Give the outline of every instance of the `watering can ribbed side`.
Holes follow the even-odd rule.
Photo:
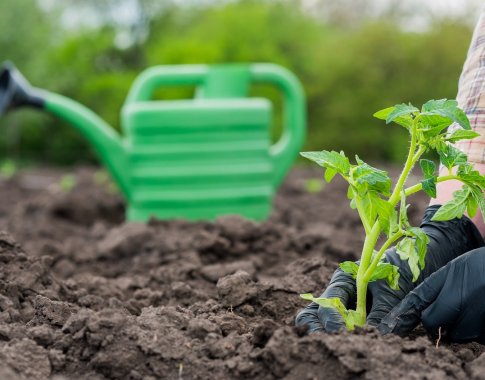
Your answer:
[[[164,66],[154,67],[144,72],[134,84],[122,111],[123,128],[131,149],[130,162],[132,174],[131,185],[133,195],[127,215],[130,220],[145,220],[151,215],[163,218],[181,217],[189,219],[210,219],[227,214],[236,214],[259,220],[266,218],[270,212],[274,192],[294,159],[303,142],[305,131],[305,119],[303,93],[297,80],[284,69],[274,65],[221,65],[215,66],[190,65],[186,66]],[[284,94],[287,108],[285,114],[287,127],[278,143],[271,146],[270,127],[272,120],[272,105],[267,99],[247,97],[248,86],[256,82],[276,84]],[[155,89],[165,86],[190,84],[198,87],[196,98],[191,100],[161,101],[150,100]]]

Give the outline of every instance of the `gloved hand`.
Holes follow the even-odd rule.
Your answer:
[[[378,328],[383,335],[391,332],[404,336],[413,330],[421,321],[430,334],[436,336],[441,326],[441,336],[455,342],[464,342],[477,341],[485,344],[485,304],[482,298],[485,291],[485,246],[471,251],[455,259],[430,276],[420,285],[408,294],[387,316],[383,318]]]
[[[394,247],[386,251],[384,260],[391,263],[399,268],[400,275],[399,284],[400,290],[391,290],[384,279],[369,283],[368,290],[368,314],[367,323],[371,325],[378,325],[383,317],[387,315],[407,294],[433,273],[460,255],[473,249],[483,246],[483,239],[475,226],[468,217],[464,217],[444,222],[435,222],[430,220],[440,206],[434,205],[427,208],[420,227],[424,230],[430,239],[425,260],[425,266],[416,282],[412,282],[412,274],[406,260],[402,262]],[[295,322],[296,326],[308,325],[308,332],[324,331],[331,332],[337,331],[344,326],[343,319],[335,309],[321,307],[315,303],[311,303],[297,315]],[[356,283],[349,274],[337,268],[327,288],[321,297],[338,297],[347,308],[355,308],[356,296]]]

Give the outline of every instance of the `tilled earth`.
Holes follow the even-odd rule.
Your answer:
[[[349,207],[343,182],[335,181],[316,193],[307,191],[309,179],[322,176],[320,172],[300,169],[292,172],[276,197],[273,216],[265,223],[256,223],[233,216],[220,218],[214,222],[152,221],[146,224],[125,223],[123,202],[102,176],[91,169],[76,170],[77,184],[69,192],[59,185],[62,172],[51,169],[22,173],[10,180],[0,182],[0,379],[265,379],[485,379],[485,347],[475,343],[460,345],[441,342],[438,348],[421,330],[405,340],[395,336],[382,337],[373,329],[360,330],[353,333],[306,335],[293,326],[294,315],[306,303],[297,296],[303,292],[319,293],[325,287],[338,261],[355,258],[362,245],[363,233],[356,215]],[[415,207],[411,209],[412,220],[417,224],[427,202],[426,197],[414,196]]]

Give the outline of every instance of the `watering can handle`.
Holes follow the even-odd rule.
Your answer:
[[[273,184],[275,188],[281,183],[285,175],[290,168],[299,151],[302,147],[306,136],[306,115],[305,96],[303,88],[298,79],[288,70],[280,66],[273,64],[251,64],[250,69],[252,82],[267,83],[275,86],[284,94],[284,121],[282,134],[279,140],[271,148],[270,152],[274,165]]]
[[[283,131],[279,141],[272,146],[270,152],[273,162],[274,169],[272,182],[275,188],[280,184],[293,162],[296,156],[303,145],[306,133],[306,112],[304,91],[298,79],[289,71],[280,66],[273,64],[252,64],[245,66],[249,71],[249,81],[254,82],[274,85],[284,94],[284,120]],[[126,99],[126,103],[151,100],[154,90],[162,86],[181,85],[191,85],[202,86],[211,69],[211,65],[176,65],[172,66],[154,66],[144,71],[135,81]]]
[[[209,69],[207,65],[165,65],[163,66],[155,66],[147,69],[140,74],[134,82],[128,95],[125,103],[141,101],[147,101],[151,99],[154,91],[158,88],[164,86],[197,85],[202,85]]]

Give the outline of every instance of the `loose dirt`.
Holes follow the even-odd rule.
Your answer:
[[[292,172],[276,196],[273,216],[264,223],[251,222],[235,216],[223,217],[213,222],[151,221],[145,224],[125,223],[123,201],[100,175],[89,169],[76,170],[77,184],[71,191],[63,191],[58,184],[61,172],[51,169],[23,173],[8,181],[0,181],[0,346],[0,379],[278,379],[374,379],[485,379],[485,348],[478,344],[459,345],[442,342],[437,349],[421,330],[405,340],[395,336],[382,337],[371,328],[349,333],[305,336],[303,330],[293,327],[293,317],[306,303],[297,296],[303,292],[319,293],[324,288],[339,260],[355,258],[362,244],[363,233],[356,215],[349,207],[343,182],[336,181],[317,193],[307,192],[307,179],[321,177],[321,172],[300,169]],[[415,196],[410,218],[417,224],[427,202],[425,196]]]

